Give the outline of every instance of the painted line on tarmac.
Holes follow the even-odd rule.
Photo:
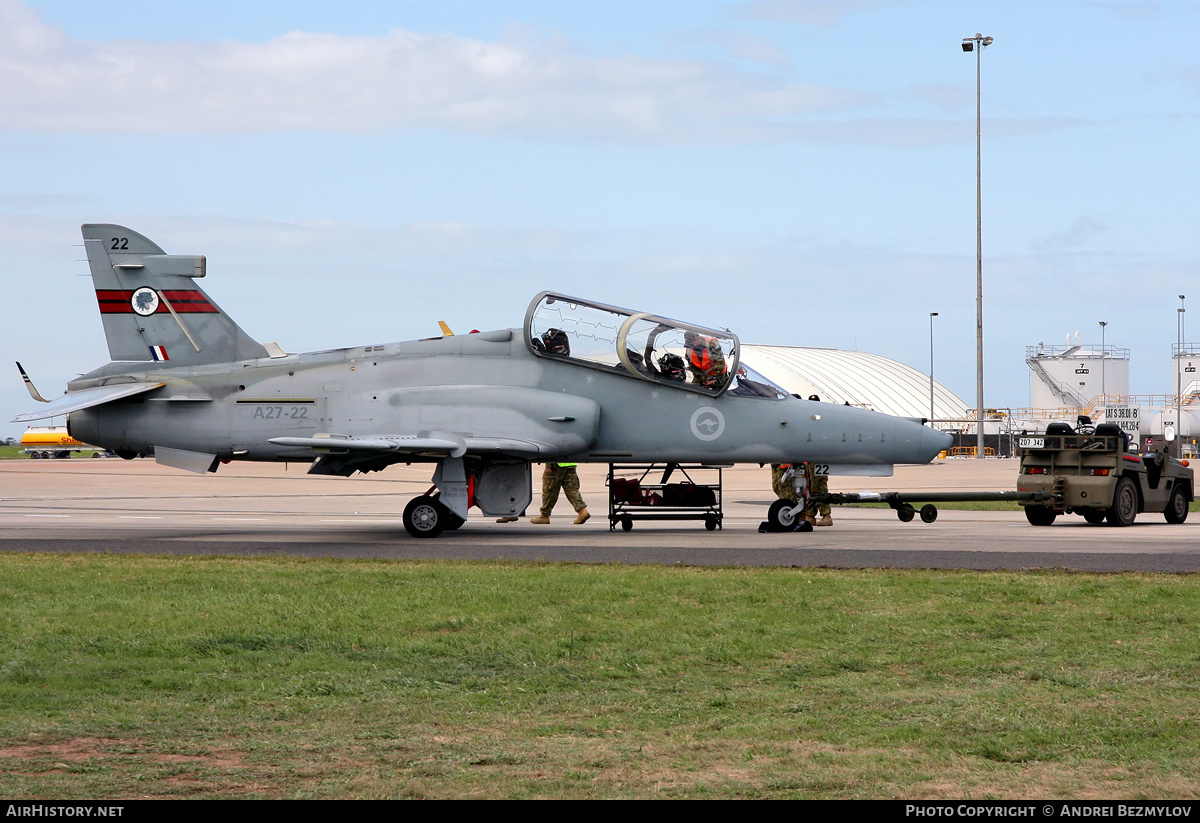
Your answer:
[[[391,519],[382,520],[356,519],[323,519],[318,522],[325,523],[344,523],[367,524],[390,524],[388,525],[402,524],[403,520]]]

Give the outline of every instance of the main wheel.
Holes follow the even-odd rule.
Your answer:
[[[1164,512],[1164,516],[1167,522],[1171,524],[1182,524],[1187,518],[1189,511],[1189,504],[1184,486],[1177,483],[1174,488],[1169,502]]]
[[[1106,510],[1100,509],[1083,509],[1081,512],[1087,523],[1095,525],[1100,524],[1104,521],[1106,514]]]
[[[1138,493],[1133,481],[1127,477],[1123,477],[1118,480],[1114,493],[1112,504],[1107,511],[1107,523],[1111,526],[1128,526],[1133,524],[1138,510]]]
[[[935,522],[938,516],[938,511],[935,505],[931,504],[925,504],[920,510],[920,517],[923,523],[930,524]]]
[[[915,510],[913,506],[909,504],[903,504],[901,507],[896,509],[896,513],[899,520],[906,523],[911,522],[915,516]]]
[[[621,519],[621,526],[623,531],[628,532],[632,530],[633,526],[633,518],[629,515],[624,515]]]
[[[415,538],[430,538],[438,536],[446,527],[448,510],[444,508],[436,498],[429,496],[420,496],[410,501],[404,510],[403,521],[406,531]]]
[[[1032,525],[1037,526],[1051,526],[1058,515],[1053,509],[1042,506],[1031,506],[1025,506],[1024,512],[1028,522]]]
[[[797,518],[797,513],[790,511],[799,504],[794,501],[784,498],[778,498],[771,506],[768,513],[768,521],[777,528],[785,531],[793,529]]]

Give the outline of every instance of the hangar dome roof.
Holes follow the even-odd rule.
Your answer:
[[[791,393],[806,397],[816,393],[824,402],[845,403],[903,417],[930,417],[930,377],[918,370],[894,360],[874,354],[831,349],[743,344],[741,354],[742,361]],[[934,419],[960,419],[974,414],[973,408],[951,391],[934,381]]]

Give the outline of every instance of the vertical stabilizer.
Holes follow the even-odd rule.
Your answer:
[[[248,336],[194,281],[205,275],[205,256],[169,255],[143,235],[122,226],[107,224],[84,224],[81,231],[112,361],[164,361],[174,365],[198,365],[266,357],[266,348]]]

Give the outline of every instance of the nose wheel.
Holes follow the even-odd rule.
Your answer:
[[[768,512],[768,521],[774,531],[794,531],[807,532],[813,530],[813,524],[803,518],[804,504],[784,498],[778,498],[771,506]]]

